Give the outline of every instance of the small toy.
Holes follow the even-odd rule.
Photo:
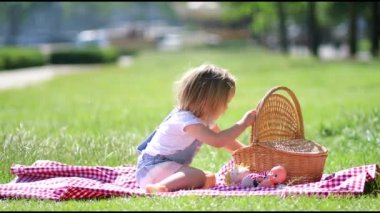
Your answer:
[[[279,165],[274,167],[265,175],[260,175],[256,173],[251,173],[248,168],[240,165],[236,165],[233,169],[225,174],[225,183],[228,185],[240,185],[244,187],[272,187],[278,184],[282,183],[286,180],[287,174],[286,169],[282,166]]]

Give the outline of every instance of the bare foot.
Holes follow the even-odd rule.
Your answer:
[[[168,190],[166,186],[157,184],[148,184],[147,186],[146,184],[145,190],[146,188],[146,192],[150,193],[163,192],[168,192]]]
[[[201,188],[204,189],[211,188],[215,186],[216,184],[216,178],[214,173],[206,171],[205,173],[206,175],[206,179],[203,187]]]

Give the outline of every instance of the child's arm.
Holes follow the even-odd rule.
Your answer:
[[[274,183],[269,180],[269,178],[265,178],[261,180],[258,186],[261,187],[271,187],[275,185]]]
[[[224,146],[225,149],[232,153],[234,151],[240,148],[245,146],[245,145],[241,143],[241,142],[237,140],[233,140],[232,142],[228,143]],[[218,125],[215,125],[212,129],[214,132],[219,133],[221,131]]]
[[[212,146],[217,147],[229,147],[232,149],[237,148],[234,146],[239,146],[234,142],[237,137],[249,126],[253,123],[255,115],[255,110],[251,110],[246,113],[241,120],[239,120],[236,124],[229,128],[218,132],[215,132],[202,124],[196,124],[190,125],[185,127],[184,130],[197,139]]]

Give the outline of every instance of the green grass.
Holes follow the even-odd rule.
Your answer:
[[[201,49],[184,51],[179,53],[163,53],[152,51],[141,52],[129,67],[121,67],[106,65],[90,72],[64,76],[23,89],[0,91],[0,183],[6,183],[15,178],[8,171],[13,162],[28,165],[40,159],[54,160],[69,164],[82,165],[99,165],[116,166],[136,163],[136,153],[135,148],[159,123],[174,105],[173,81],[177,80],[184,71],[203,62],[211,62],[227,68],[238,78],[236,95],[230,104],[229,109],[220,119],[219,123],[222,128],[227,128],[239,119],[245,111],[254,107],[270,88],[279,85],[285,85],[294,91],[301,105],[304,120],[306,137],[327,147],[329,151],[324,173],[330,173],[347,168],[366,164],[379,163],[380,145],[380,61],[362,62],[351,61],[323,62],[309,58],[293,58],[266,52],[260,49],[246,48],[238,49],[228,48],[228,50],[218,49]],[[157,197],[147,198],[138,197],[79,200],[59,202],[35,200],[0,200],[0,210],[190,210],[380,210],[380,199],[375,188],[368,194],[357,197],[339,197],[319,198],[302,196],[283,198],[270,196],[256,197],[203,197],[189,196],[174,198]],[[209,147],[205,145],[193,161],[193,166],[216,172],[231,157],[226,151]],[[246,130],[238,139],[248,145],[250,130]]]

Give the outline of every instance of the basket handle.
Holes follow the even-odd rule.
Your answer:
[[[303,119],[301,110],[299,102],[295,95],[293,91],[288,88],[284,86],[277,86],[268,91],[267,93],[261,100],[258,104],[256,108],[256,114],[254,123],[257,123],[256,122],[256,118],[259,116],[260,110],[268,98],[274,93],[279,90],[283,90],[287,92],[291,98],[295,106],[298,116],[300,124],[300,133],[303,139],[304,137],[304,130]],[[253,143],[257,143],[257,137],[255,137],[257,134],[257,128],[254,128],[254,124],[252,126],[253,131],[251,131],[251,140]]]

